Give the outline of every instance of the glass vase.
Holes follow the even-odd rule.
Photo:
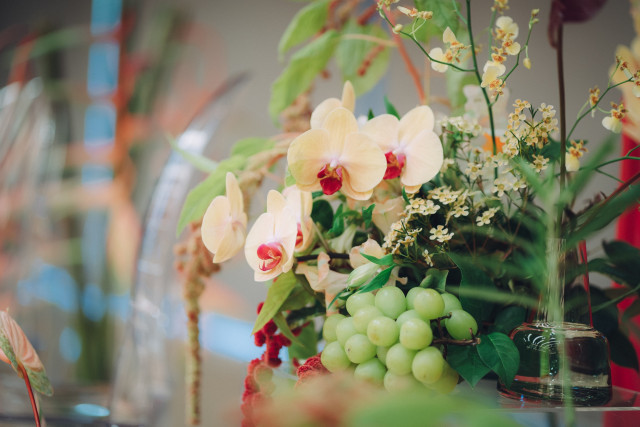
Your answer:
[[[512,331],[510,336],[520,353],[520,365],[513,381],[509,386],[499,380],[498,387],[501,394],[510,398],[547,401],[584,406],[602,405],[609,401],[612,393],[609,349],[607,340],[603,334],[593,328],[586,255],[586,246],[583,241],[577,249],[566,249],[564,240],[551,240],[547,245],[548,279],[540,297],[538,308],[532,321],[524,323]]]

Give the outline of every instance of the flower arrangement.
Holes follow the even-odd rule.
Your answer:
[[[266,300],[259,308],[254,330],[256,346],[266,345],[265,356],[250,363],[243,402],[246,425],[254,423],[251,407],[272,391],[271,370],[281,364],[280,352],[285,346],[302,382],[307,376],[353,369],[353,376],[382,385],[391,391],[418,386],[445,393],[451,391],[461,378],[473,385],[492,371],[508,386],[519,369],[519,350],[507,335],[539,308],[539,297],[556,271],[558,259],[550,259],[549,242],[564,239],[562,257],[579,246],[586,262],[586,252],[580,243],[618,217],[640,197],[636,174],[607,197],[597,196],[583,209],[575,208],[576,196],[604,164],[601,159],[611,148],[611,142],[590,155],[577,130],[582,119],[604,112],[601,125],[618,134],[627,109],[622,103],[605,112],[600,105],[613,88],[625,85],[637,96],[640,73],[618,56],[605,89],[592,88],[574,124],[567,125],[562,64],[562,25],[567,22],[587,19],[597,11],[598,4],[553,1],[549,34],[558,55],[560,103],[535,105],[520,99],[508,104],[508,79],[521,64],[530,69],[529,42],[540,12],[532,10],[524,38],[519,24],[509,17],[507,0],[496,0],[491,7],[490,45],[480,48],[473,32],[470,0],[464,9],[457,2],[417,1],[410,8],[395,1],[351,2],[320,0],[305,5],[287,28],[280,43],[281,54],[304,42],[273,86],[269,112],[274,119],[282,118],[283,134],[270,139],[254,138],[239,141],[218,168],[187,197],[178,230],[193,221],[192,234],[211,253],[200,252],[186,291],[193,346],[197,346],[198,274],[211,274],[221,264],[242,251],[258,282],[269,282]],[[629,348],[612,308],[618,300],[639,290],[632,265],[640,260],[640,252],[621,242],[605,242],[605,255],[566,272],[572,279],[590,270],[609,275],[626,288],[608,293],[586,286],[586,293],[601,311],[593,316],[613,316],[615,327],[609,329],[614,361],[625,363],[615,348]],[[385,97],[386,114],[357,117],[353,113],[358,96],[372,88],[385,73],[390,47],[397,48],[416,87],[418,106],[401,115]],[[406,40],[423,53],[433,71],[446,73],[450,94],[448,115],[438,115],[425,103],[426,95],[417,70],[406,52]],[[331,97],[311,108],[308,90],[335,55],[344,82],[341,98]],[[276,189],[268,190],[266,210],[249,225],[248,204],[267,178],[276,182]],[[556,321],[563,319],[562,307],[544,306]],[[198,423],[196,398],[189,409],[191,423]],[[190,395],[197,396],[198,377],[193,374]],[[640,160],[633,152],[612,161]],[[189,373],[199,373],[197,350]],[[565,301],[579,307],[583,293]],[[283,177],[278,176],[278,165],[283,164]],[[425,44],[438,45],[427,51]]]

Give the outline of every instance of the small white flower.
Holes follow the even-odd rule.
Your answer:
[[[622,122],[617,118],[612,116],[608,116],[602,119],[602,125],[607,129],[614,133],[620,133],[622,130]]]
[[[448,62],[445,54],[440,47],[436,47],[431,50],[429,54],[432,58],[438,61],[444,62]],[[439,63],[431,60],[431,66],[433,70],[443,73],[447,71],[449,65]]]
[[[438,225],[437,228],[433,228],[430,230],[431,236],[430,235],[430,240],[436,240],[441,243],[448,241],[453,237],[453,233],[448,233],[448,228],[444,228],[444,226],[442,225]]]

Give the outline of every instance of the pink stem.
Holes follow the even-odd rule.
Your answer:
[[[35,398],[26,370],[22,364],[19,364],[19,367],[26,385],[31,404],[33,410],[35,422],[36,427],[41,427],[40,419]]]

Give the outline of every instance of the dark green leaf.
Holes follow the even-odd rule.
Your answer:
[[[368,117],[368,120],[370,120],[375,117],[375,116],[372,109],[369,109],[367,117]]]
[[[494,332],[481,337],[481,342],[477,347],[478,354],[483,362],[493,370],[507,386],[510,386],[514,377],[518,370],[520,358],[518,350],[514,343],[507,335],[498,332]]]
[[[253,137],[251,138],[246,138],[238,141],[232,146],[231,151],[231,156],[240,155],[245,157],[249,157],[260,152],[273,148],[274,144],[274,141],[264,138]]]
[[[226,181],[226,176],[227,172],[233,172],[243,167],[246,162],[246,158],[242,156],[234,156],[220,162],[217,169],[213,172],[208,177],[189,192],[184,203],[177,226],[176,235],[179,236],[185,226],[194,221],[201,219],[212,200],[216,197],[225,193]]]
[[[440,292],[444,292],[446,287],[446,281],[448,274],[448,270],[441,270],[434,268],[428,269],[424,278],[420,283],[420,287],[427,288],[433,288],[439,290]]]
[[[393,258],[393,254],[388,254],[380,258],[377,258],[373,256],[367,254],[361,253],[362,256],[373,263],[377,265],[384,266],[386,266],[394,264]]]
[[[288,351],[290,358],[305,359],[314,356],[318,353],[317,346],[317,334],[313,322],[309,322],[302,330],[298,336],[296,342],[289,347]]]
[[[260,329],[279,312],[281,307],[295,287],[298,282],[294,273],[291,271],[282,274],[276,278],[267,291],[267,296],[260,312],[256,320],[252,333],[256,332]]]
[[[329,30],[311,42],[293,55],[287,67],[277,79],[272,86],[272,92],[269,107],[269,112],[273,121],[277,122],[278,116],[283,110],[293,103],[298,96],[309,88],[316,77],[325,67],[336,47],[340,35],[334,30]]]
[[[329,202],[323,199],[318,199],[313,202],[311,217],[313,221],[321,225],[324,230],[328,230],[332,228],[333,220],[334,216],[333,214],[333,210]]]
[[[493,303],[478,299],[473,292],[466,292],[467,290],[476,291],[496,291],[496,288],[492,280],[468,258],[449,252],[449,256],[460,270],[462,277],[459,290],[459,296],[463,309],[468,312],[480,323],[488,319],[493,309]]]
[[[336,236],[341,235],[344,231],[344,223],[343,206],[344,205],[340,204],[333,218],[333,223],[331,228],[329,231],[329,235]]]
[[[350,20],[343,30],[343,35],[336,50],[335,56],[344,81],[348,80],[352,82],[355,93],[359,96],[371,90],[386,73],[389,63],[389,48],[383,47],[381,51],[377,51],[381,46],[377,43],[367,40],[348,38],[350,34],[370,36],[382,39],[389,39],[388,33],[377,25],[358,25],[355,20]],[[363,75],[360,70],[367,59],[371,61],[366,67]],[[372,52],[376,55],[371,57]]]
[[[279,42],[278,51],[281,58],[290,48],[306,40],[321,30],[325,24],[328,11],[328,0],[320,0],[311,3],[300,10],[294,17],[287,27]]]
[[[522,307],[516,306],[508,306],[502,310],[497,314],[493,328],[493,331],[508,334],[515,328],[524,322],[526,314],[526,310]]]
[[[360,288],[357,292],[369,292],[378,289],[382,288],[388,281],[394,266],[392,266],[383,270],[377,275],[366,285]]]
[[[640,265],[640,249],[637,248],[624,241],[613,241],[611,242],[603,242],[603,247],[612,264],[614,264],[617,269],[620,270],[623,276],[631,278],[632,281],[626,283],[632,286],[640,282],[640,277],[637,273]]]
[[[292,345],[296,344],[301,345],[298,339],[292,332],[282,312],[278,312],[272,319],[282,334],[292,342]]]
[[[627,337],[619,330],[616,331],[608,335],[609,347],[611,350],[611,358],[613,362],[621,366],[628,367],[638,371],[639,369],[638,356],[634,347]]]
[[[370,206],[366,208],[362,207],[362,215],[364,222],[364,226],[365,228],[369,228],[371,224],[373,211],[375,208],[375,204],[371,204]]]
[[[453,369],[454,369],[473,387],[487,374],[492,370],[481,360],[481,359],[477,351],[477,346],[461,346],[449,345],[447,349],[447,361]]]
[[[394,106],[385,95],[384,99],[385,107],[387,114],[390,114],[398,118],[400,118],[399,114]]]
[[[613,265],[605,259],[601,258],[598,258],[588,261],[588,270],[591,272],[604,274],[619,284],[627,284],[633,286],[639,279],[637,274],[629,274]]]
[[[280,308],[281,311],[297,310],[302,308],[306,306],[314,300],[311,294],[301,286],[294,289]],[[298,281],[303,285],[305,283],[301,280]]]

